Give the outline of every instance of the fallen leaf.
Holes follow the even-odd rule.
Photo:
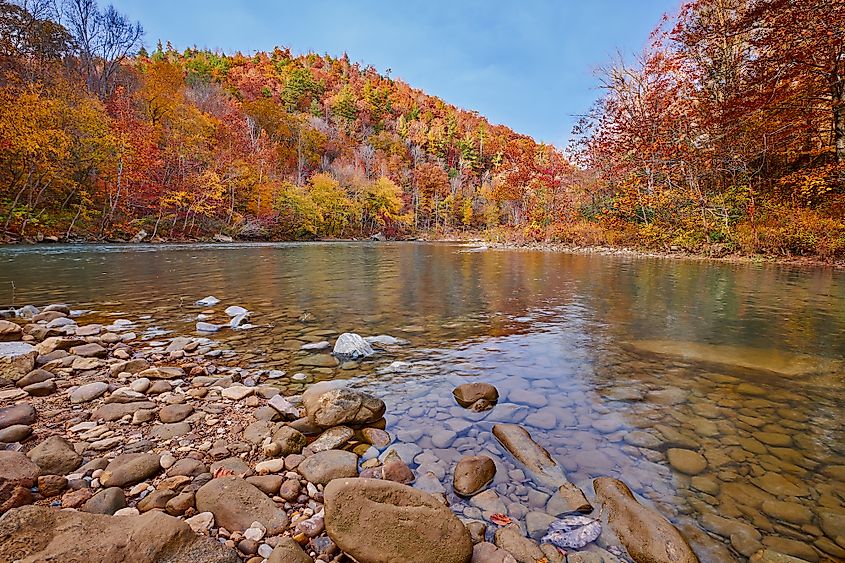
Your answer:
[[[500,513],[495,513],[490,516],[490,521],[500,526],[504,526],[512,523],[512,519],[505,515]]]

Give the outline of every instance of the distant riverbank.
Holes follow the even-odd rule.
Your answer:
[[[359,242],[411,242],[472,244],[494,250],[528,250],[590,255],[629,256],[652,258],[677,259],[739,263],[778,264],[805,267],[828,267],[845,270],[845,260],[827,260],[813,256],[781,256],[760,254],[750,255],[732,253],[719,246],[709,247],[699,252],[681,249],[661,250],[602,245],[584,246],[544,241],[502,242],[489,240],[490,236],[485,233],[470,232],[444,236],[429,237],[426,233],[419,236],[387,239],[379,235],[363,238],[329,238],[305,240],[272,240],[256,239],[242,240],[224,235],[205,237],[167,239],[158,237],[139,241],[105,238],[76,238],[65,240],[54,237],[27,238],[16,240],[9,237],[0,240],[0,246],[8,245],[97,244],[137,244],[142,242],[146,244],[231,244],[298,242],[340,243]]]

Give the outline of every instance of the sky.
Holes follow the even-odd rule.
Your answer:
[[[110,0],[118,10],[141,22],[146,32],[145,44],[152,48],[160,38],[180,50],[192,46],[246,53],[286,46],[296,53],[311,51],[339,56],[345,51],[351,59],[376,68],[455,105],[482,114],[492,121],[563,148],[579,115],[585,113],[600,94],[595,70],[620,52],[629,56],[640,51],[663,14],[677,10],[681,0],[425,0],[300,0],[296,2],[284,0]]]

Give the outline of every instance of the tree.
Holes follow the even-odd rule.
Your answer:
[[[113,92],[115,78],[120,66],[132,52],[139,47],[144,32],[139,22],[132,23],[125,15],[118,12],[110,5],[103,10],[99,9],[95,0],[64,0],[63,12],[79,53],[79,57],[89,90],[104,99]]]

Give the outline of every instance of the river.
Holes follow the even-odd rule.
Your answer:
[[[140,337],[155,346],[172,334],[192,334],[199,310],[192,303],[210,294],[222,300],[218,309],[236,304],[253,311],[251,330],[225,330],[208,336],[237,353],[219,359],[241,368],[244,375],[282,369],[287,375],[274,381],[289,394],[300,392],[310,381],[342,378],[381,397],[388,403],[387,429],[422,481],[443,483],[456,512],[478,518],[482,511],[450,493],[450,471],[459,456],[483,451],[497,460],[496,488],[510,517],[541,524],[550,492],[534,482],[502,450],[489,430],[496,421],[519,422],[563,465],[568,478],[590,493],[590,479],[607,474],[621,479],[711,553],[737,557],[761,544],[815,562],[845,550],[845,272],[828,269],[524,251],[470,251],[459,245],[412,243],[309,243],[299,244],[29,246],[0,248],[0,305],[63,302],[108,318],[126,318],[138,323]],[[322,361],[325,354],[299,351],[302,344],[335,337],[346,330],[366,335],[389,334],[409,342],[342,370]],[[501,397],[495,409],[480,414],[458,407],[450,393],[457,384],[484,380],[497,386]],[[703,468],[668,460],[671,449],[697,450],[707,462]]]

